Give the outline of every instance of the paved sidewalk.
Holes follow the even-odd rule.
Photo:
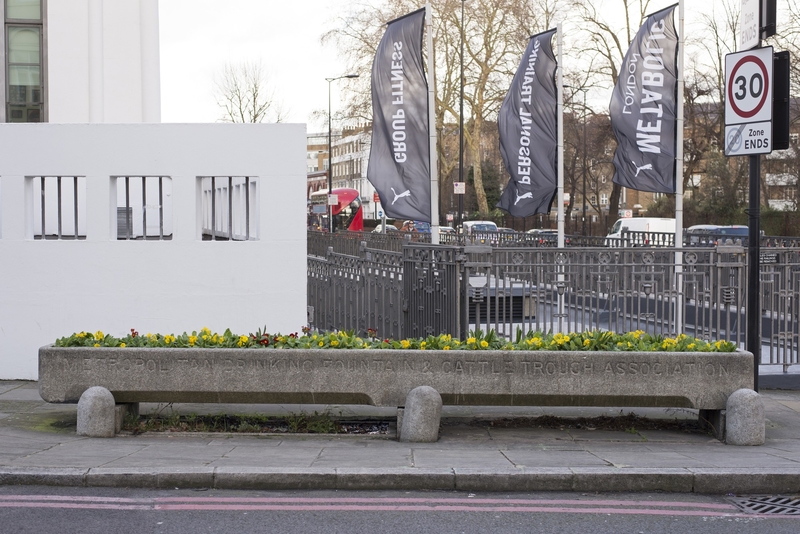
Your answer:
[[[247,489],[451,489],[470,491],[667,491],[723,494],[800,493],[800,391],[766,389],[771,382],[764,380],[761,391],[766,411],[766,445],[758,447],[728,446],[704,434],[669,431],[611,431],[580,429],[495,428],[468,424],[475,419],[520,415],[594,416],[619,414],[620,408],[502,408],[444,407],[441,439],[435,444],[398,443],[393,434],[368,436],[149,433],[104,439],[78,437],[75,432],[76,405],[51,405],[40,400],[36,382],[0,381],[0,484],[141,487],[203,487]],[[241,413],[252,410],[272,414],[323,411],[330,407],[334,413],[392,418],[396,411],[365,406],[177,405],[176,410],[186,413]],[[643,417],[694,418],[691,410],[626,409]],[[142,405],[143,414],[153,410],[155,405]]]

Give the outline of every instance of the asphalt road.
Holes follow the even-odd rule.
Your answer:
[[[47,534],[138,533],[163,533],[196,534],[210,532],[353,533],[376,534],[436,532],[449,533],[590,533],[594,534],[641,533],[740,533],[779,534],[800,532],[800,515],[761,515],[744,512],[735,505],[731,496],[713,496],[678,494],[586,494],[564,493],[475,494],[459,492],[373,492],[311,491],[261,492],[238,491],[144,490],[0,486],[0,529],[4,532]]]

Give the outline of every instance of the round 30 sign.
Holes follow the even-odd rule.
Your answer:
[[[725,121],[726,125],[772,121],[772,87],[773,47],[766,47],[733,54],[726,55],[726,96]]]

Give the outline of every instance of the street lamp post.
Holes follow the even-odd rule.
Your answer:
[[[357,74],[347,74],[338,77],[326,78],[329,86],[328,89],[328,158],[329,162],[327,172],[328,197],[330,197],[332,190],[332,157],[331,124],[331,82],[346,78],[356,78],[360,76]],[[329,230],[332,235],[335,231],[335,227],[332,210],[334,210],[328,199],[328,212]]]
[[[464,123],[464,42],[465,38],[464,19],[464,8],[465,0],[462,0],[461,11],[460,51],[460,88],[459,111],[459,182],[464,183],[464,175],[463,171],[464,161],[463,133]],[[462,227],[463,201],[463,194],[458,194],[458,215],[456,219],[456,228]]]

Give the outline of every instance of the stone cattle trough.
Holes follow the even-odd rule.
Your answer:
[[[49,345],[39,349],[39,384],[41,398],[52,403],[77,403],[87,389],[98,386],[110,391],[115,403],[164,402],[187,403],[251,403],[360,404],[403,407],[410,391],[424,385],[437,391],[444,405],[520,406],[674,407],[700,409],[700,419],[708,422],[718,437],[723,437],[728,399],[737,390],[753,388],[754,363],[752,354],[742,351],[731,353],[511,351],[335,350],[257,349],[58,348]]]

